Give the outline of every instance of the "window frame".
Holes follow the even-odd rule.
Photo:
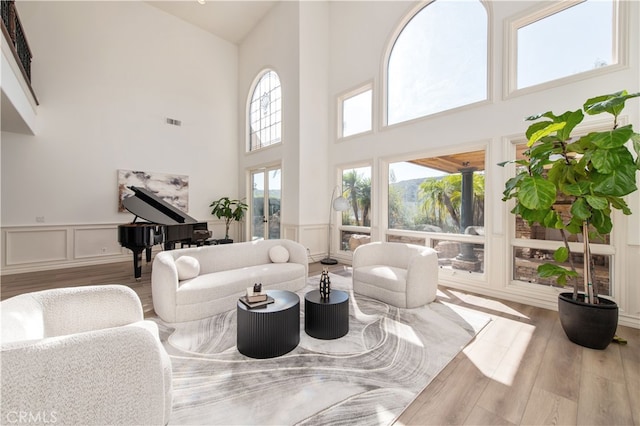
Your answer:
[[[613,22],[612,35],[614,43],[612,54],[615,62],[610,65],[585,71],[518,89],[517,84],[518,46],[518,30],[523,27],[546,18],[581,3],[587,0],[563,0],[556,2],[545,2],[542,7],[537,6],[522,13],[506,19],[504,27],[504,38],[506,46],[503,50],[503,75],[507,77],[503,89],[503,98],[507,99],[522,95],[562,86],[575,82],[615,72],[627,67],[628,61],[628,22],[629,6],[626,1],[610,0],[614,3],[613,12]]]
[[[246,106],[246,127],[247,135],[245,145],[245,153],[247,154],[259,151],[283,144],[283,132],[284,112],[282,90],[282,82],[279,74],[274,68],[265,68],[258,73],[251,84]],[[279,141],[270,143],[265,145],[263,144],[258,147],[252,148],[252,137],[254,133],[258,133],[261,129],[257,132],[253,132],[251,127],[252,113],[251,109],[254,95],[261,81],[270,73],[274,73],[278,80],[280,93],[280,121],[278,124],[280,127],[280,137]]]
[[[388,213],[389,197],[389,181],[390,164],[398,162],[406,162],[416,158],[445,156],[461,152],[484,151],[485,159],[485,201],[492,199],[494,181],[499,178],[493,167],[489,167],[491,156],[491,142],[486,140],[457,145],[454,149],[444,149],[413,153],[409,155],[396,156],[383,159],[380,172],[380,180],[385,182],[380,201],[385,207],[381,212],[380,223],[383,229],[382,235],[383,241],[392,241],[396,238],[418,239],[423,240],[426,247],[432,247],[433,240],[475,244],[482,244],[484,248],[484,269],[480,272],[467,272],[460,270],[440,268],[441,277],[445,279],[456,276],[458,281],[466,281],[470,283],[478,283],[484,286],[488,285],[488,278],[490,273],[491,263],[487,260],[490,258],[493,245],[488,237],[492,232],[494,224],[490,219],[492,213],[495,213],[496,209],[491,203],[485,202],[485,235],[473,235],[457,233],[432,232],[412,230],[390,229]]]
[[[360,136],[374,133],[375,113],[375,93],[372,80],[366,83],[344,93],[338,96],[336,100],[336,108],[337,116],[336,121],[337,139],[340,140],[349,139]],[[371,90],[370,121],[370,129],[344,136],[344,102],[366,92]]]
[[[487,23],[487,36],[486,81],[486,95],[484,99],[467,104],[440,111],[391,124],[389,124],[389,71],[389,61],[397,39],[410,21],[421,11],[437,0],[431,0],[422,2],[408,10],[389,37],[382,59],[381,64],[380,74],[382,78],[381,85],[381,89],[380,128],[389,128],[406,125],[419,121],[440,116],[459,113],[460,111],[491,103],[493,100],[493,70],[494,68],[492,59],[493,55],[493,34],[491,1],[485,0],[476,0],[485,8]]]
[[[352,225],[344,225],[342,221],[342,214],[337,215],[336,223],[337,235],[333,235],[334,240],[337,253],[344,255],[350,255],[352,251],[343,250],[341,243],[342,233],[346,232],[372,235],[372,231],[374,224],[376,210],[375,197],[375,186],[376,182],[375,175],[375,170],[373,162],[362,162],[350,163],[337,166],[338,185],[344,194],[343,180],[345,172],[356,169],[366,168],[370,168],[370,178],[371,182],[370,193],[370,204],[369,215],[370,217],[369,226]]]
[[[515,200],[511,199],[504,203],[504,213],[507,218],[507,241],[508,245],[507,252],[512,260],[506,265],[507,271],[507,288],[526,289],[543,294],[555,295],[570,288],[569,284],[564,288],[552,287],[536,283],[514,279],[514,266],[515,258],[513,254],[515,248],[528,248],[554,251],[559,247],[563,245],[563,241],[516,238],[516,216],[510,212],[515,207]],[[624,231],[620,225],[624,215],[614,208],[612,214],[613,227],[608,244],[590,242],[590,250],[592,254],[610,256],[610,295],[604,296],[615,298],[621,292],[622,284],[615,277],[624,276],[623,270],[617,255],[618,240],[624,240]],[[612,124],[611,120],[601,119],[579,125],[575,130],[575,136],[578,137],[592,132],[610,129]],[[527,140],[521,135],[506,137],[508,146],[506,154],[508,158],[515,159],[517,154],[517,145],[526,144]],[[505,164],[505,181],[515,176],[516,170],[515,163]],[[583,242],[569,242],[569,246],[572,252],[580,254],[583,248]],[[617,122],[620,126],[628,124],[628,117],[622,115]]]

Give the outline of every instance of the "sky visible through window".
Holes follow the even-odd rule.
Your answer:
[[[419,11],[406,25],[396,40],[389,59],[388,72],[388,124],[394,124],[483,100],[487,98],[487,15],[483,5],[478,1],[459,1],[437,0]]]
[[[517,32],[517,89],[524,88],[612,64],[615,60],[613,53],[613,8],[612,1],[600,0],[588,0],[520,28]]]
[[[342,136],[345,137],[359,133],[365,132],[371,130],[372,118],[372,90],[370,89],[348,98],[343,101],[343,125]]]

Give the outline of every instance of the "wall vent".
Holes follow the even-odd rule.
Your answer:
[[[179,120],[171,118],[166,118],[166,123],[172,125],[177,126],[181,126],[181,120]]]

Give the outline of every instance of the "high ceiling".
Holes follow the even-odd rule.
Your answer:
[[[269,1],[219,0],[202,0],[160,1],[155,1],[145,1],[149,4],[203,29],[217,36],[235,44],[239,44],[251,30],[269,11],[279,0]]]

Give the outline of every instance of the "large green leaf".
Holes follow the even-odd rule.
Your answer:
[[[534,210],[528,209],[521,204],[519,202],[510,212],[521,217],[531,226],[537,223],[542,225],[544,224],[544,220],[549,211],[550,210]]]
[[[622,211],[624,215],[631,215],[632,213],[630,209],[626,203],[622,198],[618,197],[608,196],[607,198],[608,200],[611,204],[611,206],[617,209]]]
[[[629,93],[626,90],[607,95],[604,95],[589,99],[584,103],[583,107],[586,113],[590,115],[595,115],[603,112],[607,112],[617,117],[624,107],[625,101],[628,99],[640,96],[640,93],[628,94]]]
[[[555,251],[553,256],[555,261],[560,263],[564,262],[568,259],[569,255],[569,251],[566,247],[562,246],[563,247],[560,247]]]
[[[628,194],[638,189],[637,188],[635,182],[635,176],[637,168],[633,165],[629,164],[621,164],[621,165],[608,174],[602,174],[596,171],[591,174],[594,183],[593,187],[593,191],[598,194],[614,196],[620,197]]]
[[[584,198],[578,198],[572,205],[570,210],[572,214],[577,218],[583,221],[591,217],[591,211]]]
[[[580,196],[589,193],[591,184],[588,182],[580,182],[578,183],[574,183],[562,185],[560,188],[562,192],[568,195],[576,196]]]
[[[550,121],[540,121],[542,122],[537,122],[530,125],[527,129],[525,133],[527,139],[530,139],[533,134],[545,128],[554,122]],[[536,116],[528,117],[527,120],[534,120],[542,117],[544,115],[540,115]]]
[[[590,138],[591,142],[600,148],[610,149],[623,146],[631,137],[634,133],[631,125],[620,127],[615,130],[591,133]]]
[[[577,276],[576,272],[569,270],[557,265],[549,263],[539,265],[538,270],[539,276],[545,278],[545,277],[562,276]]]
[[[557,136],[558,136],[560,140],[565,141],[571,137],[571,133],[576,126],[581,123],[584,117],[583,111],[579,109],[575,111],[569,111],[564,114],[560,117],[562,121],[566,123],[564,127],[557,132]]]
[[[527,144],[528,147],[530,147],[536,142],[542,138],[550,135],[564,128],[566,124],[565,122],[556,123],[550,122],[544,122],[548,124],[544,126],[538,130],[532,133]]]
[[[594,196],[590,195],[586,195],[584,198],[589,205],[594,209],[598,210],[602,210],[606,209],[609,205],[609,203],[607,199],[603,197]]]
[[[518,199],[526,208],[534,210],[545,210],[551,208],[555,201],[557,189],[553,183],[539,176],[532,177],[527,175],[521,182]]]
[[[591,223],[600,234],[603,235],[609,234],[611,231],[613,226],[612,221],[609,214],[600,210],[594,210],[592,219]]]
[[[548,211],[543,220],[542,225],[547,228],[556,229],[560,229],[564,227],[561,216],[553,209]]]
[[[634,160],[633,157],[626,147],[617,147],[619,148],[607,149],[598,149],[594,151],[591,157],[591,161],[598,172],[605,174],[613,172],[616,169],[622,164],[633,164]]]

